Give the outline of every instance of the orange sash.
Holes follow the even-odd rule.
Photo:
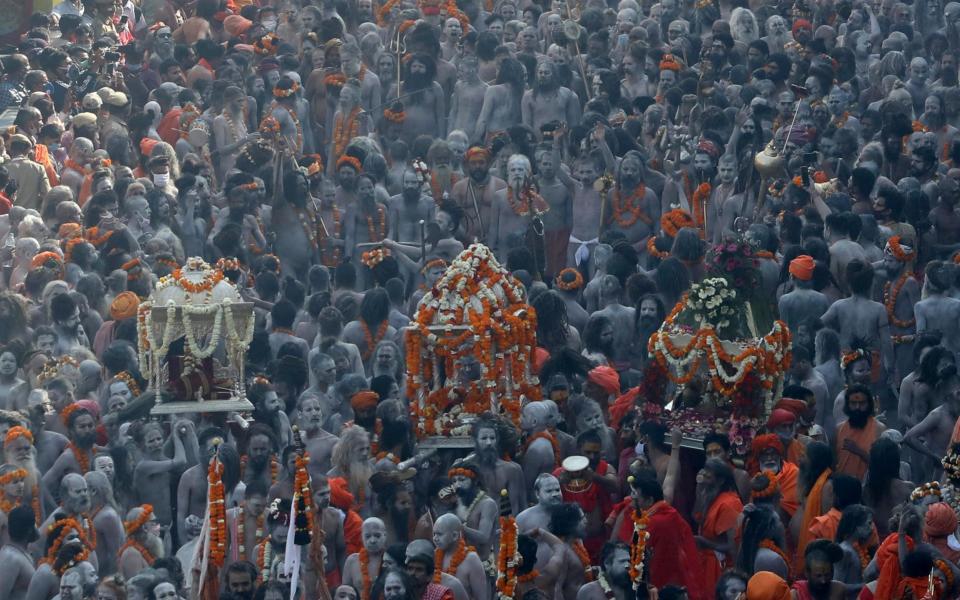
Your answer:
[[[743,505],[737,493],[728,491],[720,494],[711,505],[701,526],[701,535],[711,540],[718,540],[728,531],[735,528],[738,520],[743,510]],[[732,556],[728,554],[725,558],[725,565],[721,564],[716,552],[710,549],[703,548],[699,551],[704,569],[704,590],[714,590],[718,580],[726,565],[732,564]]]
[[[795,573],[800,573],[804,572],[804,553],[806,546],[814,539],[809,529],[813,523],[815,518],[821,515],[821,508],[823,488],[831,476],[833,471],[828,468],[819,476],[813,487],[810,491],[807,497],[800,529],[795,568]]]
[[[876,553],[875,558],[879,572],[876,589],[873,596],[878,599],[893,599],[895,590],[899,587],[900,580],[899,549],[899,538],[897,533],[892,533],[881,544]],[[907,537],[907,547],[912,551],[914,544],[913,540]]]
[[[798,485],[799,468],[793,462],[783,461],[781,469],[778,475],[778,482],[780,487],[781,499],[781,508],[791,517],[795,514],[800,504],[798,494]]]

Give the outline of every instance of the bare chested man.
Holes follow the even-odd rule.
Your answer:
[[[363,597],[367,597],[371,591],[364,589],[364,581],[375,581],[380,573],[387,538],[385,524],[378,518],[372,517],[364,520],[361,530],[362,550],[358,553],[348,556],[343,568],[343,583],[361,591]]]
[[[329,577],[333,572],[339,577],[344,570],[344,564],[347,558],[342,513],[330,505],[331,489],[326,477],[312,478],[311,483],[314,495],[315,519],[320,518],[320,525],[324,530],[323,542],[325,549],[325,576]]]
[[[499,440],[499,433],[496,423],[486,418],[481,418],[473,423],[472,435],[475,451],[471,457],[475,458],[480,477],[479,479],[480,487],[490,496],[499,497],[500,491],[506,489],[509,495],[513,512],[517,515],[526,504],[526,487],[521,467],[515,463],[505,461],[500,458]]]
[[[419,135],[425,135],[436,138],[444,138],[447,130],[447,107],[444,91],[437,79],[437,64],[433,57],[426,54],[414,54],[406,63],[406,72],[403,77],[402,92],[406,116],[400,127],[401,138],[409,144]]]
[[[483,563],[477,552],[468,550],[465,555],[459,563],[454,563],[454,557],[459,556],[458,552],[466,543],[463,524],[457,515],[449,513],[439,517],[434,524],[433,533],[433,541],[441,558],[434,567],[438,570],[456,577],[463,585],[470,599],[487,600],[490,596],[490,590],[484,570]]]
[[[402,243],[420,243],[420,221],[427,223],[433,220],[433,216],[436,204],[432,198],[422,193],[422,186],[417,174],[412,168],[408,168],[403,171],[401,186],[401,193],[390,198],[388,205],[390,229],[389,238]]]
[[[883,267],[878,283],[882,281],[882,291],[881,300],[884,304],[891,319],[890,328],[894,349],[895,381],[897,385],[913,369],[913,341],[916,335],[916,320],[914,314],[914,308],[921,298],[920,287],[909,266],[916,255],[914,249],[902,242],[900,236],[893,236],[887,242],[882,263]]]
[[[467,542],[476,548],[479,555],[484,558],[488,556],[495,540],[498,510],[497,500],[481,488],[479,466],[470,462],[462,461],[454,464],[448,473],[457,496],[456,515],[463,524],[464,537]]]
[[[146,504],[132,509],[127,513],[125,527],[129,543],[121,550],[118,559],[119,572],[125,579],[129,579],[144,569],[152,566],[154,560],[163,557],[164,549],[162,541],[159,536],[160,526],[152,507]]]
[[[476,128],[482,109],[486,91],[489,86],[478,77],[478,60],[474,54],[467,54],[458,62],[458,79],[451,100],[449,123],[450,131],[461,130],[471,139],[475,139]]]
[[[461,222],[461,229],[466,240],[471,243],[475,240],[483,241],[487,239],[488,228],[491,218],[490,214],[495,200],[496,192],[506,187],[506,182],[490,173],[491,155],[485,146],[473,146],[467,150],[464,156],[468,176],[455,184],[450,196],[462,210],[464,218]]]
[[[117,512],[117,503],[114,498],[111,485],[106,474],[100,471],[90,471],[84,477],[89,489],[91,501],[91,513],[97,538],[96,554],[100,567],[100,572],[105,575],[114,573],[117,569],[117,554],[126,537],[121,517]]]
[[[522,122],[535,132],[539,133],[543,124],[554,122],[564,123],[572,127],[580,123],[581,116],[580,101],[574,92],[561,85],[557,73],[557,66],[550,60],[541,60],[536,67],[536,79],[532,89],[527,91],[523,94],[521,102]]]
[[[474,141],[482,143],[494,133],[506,130],[521,121],[521,98],[524,90],[526,78],[523,65],[514,58],[506,58],[500,63],[495,84],[486,88],[481,111],[474,134]]]
[[[8,527],[9,541],[0,548],[0,597],[11,600],[22,600],[26,598],[28,589],[35,572],[34,561],[28,550],[28,546],[39,538],[32,509],[28,506],[21,506],[12,510],[8,516]]]
[[[893,348],[889,333],[889,321],[884,305],[869,299],[873,283],[874,271],[870,264],[862,260],[853,260],[846,266],[846,277],[853,295],[835,302],[824,315],[822,320],[825,325],[838,331],[842,348],[853,349],[857,343],[867,345],[863,350],[871,353],[874,366],[880,359],[888,377],[892,373],[893,361]]]
[[[614,326],[614,356],[618,361],[629,360],[630,341],[634,335],[635,311],[633,307],[624,306],[621,302],[622,290],[618,279],[612,275],[604,275],[600,281],[600,304],[604,307],[593,314],[608,317]]]
[[[538,528],[544,529],[549,526],[551,508],[563,502],[562,494],[559,480],[553,475],[549,473],[543,473],[536,478],[533,487],[533,493],[538,503],[522,512],[516,518],[519,532],[528,533]]]
[[[312,477],[325,477],[331,466],[331,458],[334,447],[339,439],[322,428],[324,417],[319,399],[312,396],[301,397],[297,407],[297,422],[304,439],[307,452],[311,458],[308,467]]]
[[[96,434],[96,419],[89,411],[74,404],[65,413],[65,421],[70,439],[70,443],[47,472],[43,476],[43,484],[46,489],[56,489],[63,476],[69,473],[78,473],[82,475],[92,468],[91,461],[100,448],[95,446]]]
[[[913,449],[934,460],[945,455],[950,445],[956,422],[960,414],[960,379],[954,367],[946,372],[943,378],[938,383],[936,391],[943,399],[943,404],[934,409],[919,423],[904,434],[904,441]]]
[[[945,295],[948,290],[953,279],[953,266],[939,261],[932,261],[926,266],[925,291],[925,298],[917,303],[914,308],[916,319],[916,330],[919,335],[925,332],[939,332],[942,336],[942,344],[956,355],[960,357],[960,301]]]
[[[830,270],[841,289],[845,292],[849,291],[846,268],[854,260],[866,261],[867,257],[862,247],[854,238],[859,231],[859,217],[849,212],[828,215],[825,220],[827,240],[829,244],[831,257]]]
[[[198,445],[201,449],[200,463],[187,469],[180,478],[177,490],[177,526],[180,541],[190,539],[186,531],[186,516],[191,515],[202,517],[205,513],[207,501],[208,482],[207,478],[209,462],[214,455],[216,447],[227,437],[224,431],[216,427],[209,427],[199,433]]]
[[[619,231],[623,233],[627,242],[640,252],[645,247],[648,238],[655,233],[660,219],[660,203],[654,191],[646,186],[643,180],[643,159],[639,152],[629,151],[620,162],[617,184],[609,194],[610,201],[607,216],[607,225],[610,230]]]
[[[173,522],[172,503],[170,496],[171,484],[171,477],[175,477],[189,466],[185,446],[185,440],[191,440],[196,444],[195,437],[187,437],[194,428],[193,422],[185,420],[175,422],[171,434],[173,450],[173,457],[168,459],[164,452],[164,439],[162,427],[158,422],[149,422],[136,429],[135,439],[143,451],[143,457],[134,469],[134,487],[138,490],[139,498],[146,504],[150,504],[155,507],[156,517],[162,525],[168,526]],[[194,449],[193,456],[198,454]]]
[[[507,187],[496,192],[487,233],[487,240],[490,247],[504,263],[509,250],[524,245],[530,228],[539,215],[548,211],[549,207],[543,199],[530,185],[531,165],[526,156],[516,153],[508,159],[508,178]],[[537,265],[542,269],[544,265]]]
[[[535,484],[542,474],[552,473],[559,464],[561,455],[559,441],[548,431],[549,419],[549,410],[543,402],[529,402],[523,407],[521,415],[521,429],[526,438],[521,462],[527,485],[528,496],[534,493]]]
[[[601,552],[600,561],[601,570],[597,581],[588,582],[580,588],[576,596],[576,600],[605,600],[612,597],[617,600],[626,600],[632,597],[634,593],[629,571],[631,550],[629,546],[621,542],[607,544]]]
[[[826,313],[830,306],[830,300],[822,293],[813,289],[813,278],[815,266],[815,262],[813,258],[807,255],[801,255],[790,261],[788,269],[794,289],[780,297],[778,304],[779,313],[782,320],[786,322],[791,331],[795,331],[803,323],[811,323],[819,319]]]
[[[582,540],[586,534],[586,516],[578,504],[572,503],[561,503],[551,509],[550,532],[563,542],[560,550],[564,556],[563,578],[557,583],[559,593],[557,597],[566,600],[575,600],[579,589],[587,580],[587,571],[591,569],[589,561],[585,564],[580,557],[586,555]]]

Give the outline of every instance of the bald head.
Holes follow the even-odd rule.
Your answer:
[[[384,522],[380,519],[375,517],[367,518],[363,523],[361,531],[362,539],[362,543],[365,549],[370,553],[380,554],[384,552],[386,545],[386,530]]]
[[[546,427],[548,424],[550,413],[550,409],[543,402],[537,401],[527,403],[522,409],[521,424],[521,428],[525,431],[532,431]]]
[[[409,560],[412,556],[425,555],[432,556],[434,548],[432,544],[427,540],[421,539],[417,539],[411,541],[407,546],[405,552],[405,557]]]
[[[462,529],[462,523],[458,516],[452,513],[448,513],[437,518],[434,524],[433,533],[433,541],[436,547],[446,552],[455,546],[460,540]]]
[[[97,497],[100,502],[112,497],[112,489],[109,479],[105,473],[101,471],[90,471],[83,476],[92,495]]]

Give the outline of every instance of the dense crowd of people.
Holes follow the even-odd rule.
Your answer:
[[[50,13],[36,13],[1,60],[0,107],[16,113],[0,154],[0,600],[456,599],[925,600],[960,598],[960,86],[960,3],[883,0],[581,0],[319,0],[61,0]],[[462,252],[484,244],[521,288],[536,322],[535,388],[518,411],[478,410],[446,445],[425,434],[408,370],[418,355],[405,334]],[[196,295],[212,289],[180,275],[189,263],[235,285],[256,316],[243,370],[252,413],[191,411],[157,416],[158,405],[217,394],[209,357],[198,360],[184,341],[168,386],[145,376],[144,303],[159,285],[181,285]],[[732,293],[750,297],[748,321],[789,328],[790,356],[769,405],[760,407],[757,356],[711,342],[695,348],[738,372],[736,386],[713,366],[678,371],[688,358],[658,335],[698,289],[707,308],[727,306],[730,290],[711,287],[724,272]],[[462,402],[481,378],[506,378],[463,359],[449,376],[451,402]],[[736,417],[746,408],[760,413],[748,433]],[[209,561],[211,544],[224,547],[219,571]]]

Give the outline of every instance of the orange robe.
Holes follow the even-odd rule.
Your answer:
[[[157,128],[157,132],[162,140],[172,146],[180,139],[180,117],[183,110],[178,107],[170,109],[162,118]]]
[[[779,484],[781,496],[781,507],[791,518],[800,506],[798,487],[799,468],[792,462],[784,461],[777,479]]]
[[[814,521],[809,530],[814,539],[824,539],[834,541],[842,514],[841,510],[832,507],[826,514],[814,518]]]
[[[50,186],[53,187],[59,185],[59,181],[56,170],[53,165],[47,146],[42,144],[37,144],[35,147],[35,162],[39,163],[44,169],[47,175]]]
[[[798,440],[793,439],[788,446],[786,454],[786,460],[796,465],[801,464],[806,455],[806,446]]]
[[[837,460],[836,472],[851,476],[862,481],[867,470],[868,465],[865,460],[849,451],[844,449],[844,440],[849,439],[867,453],[877,438],[877,420],[870,416],[864,429],[854,429],[847,420],[838,427],[836,442],[836,454]]]
[[[814,522],[815,518],[821,516],[821,509],[823,489],[833,472],[827,468],[818,478],[807,497],[802,518],[796,553],[794,573],[804,573],[804,552],[806,547],[813,538],[810,529]]]
[[[719,494],[711,505],[701,526],[700,534],[711,541],[719,541],[729,530],[734,529],[743,510],[743,506],[739,496],[736,492],[727,491]],[[729,554],[723,557],[723,565],[715,551],[703,547],[699,551],[703,568],[704,590],[714,590],[719,579],[724,569],[733,564],[733,556]]]

